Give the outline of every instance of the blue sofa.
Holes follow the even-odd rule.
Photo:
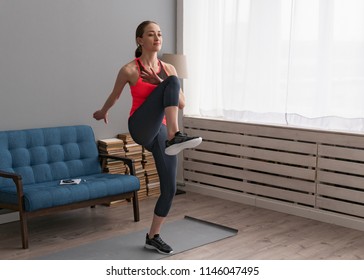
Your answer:
[[[29,243],[27,223],[28,218],[44,215],[56,212],[103,204],[122,199],[131,199],[133,204],[134,221],[139,221],[138,191],[140,187],[139,179],[135,175],[134,165],[131,159],[107,155],[99,155],[92,127],[83,125],[78,126],[68,126],[8,131],[0,131],[0,208],[19,211],[22,241],[22,248],[27,249]],[[101,166],[108,157],[117,160],[121,160],[129,166],[130,174],[113,174],[103,173]],[[61,185],[60,181],[69,179],[81,179],[80,184]]]

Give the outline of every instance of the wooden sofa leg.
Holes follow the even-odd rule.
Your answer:
[[[137,191],[134,191],[133,200],[133,209],[134,217],[134,221],[137,222],[140,220],[139,207],[138,199],[138,195]]]
[[[29,245],[28,231],[27,222],[27,218],[25,214],[23,213],[19,213],[20,219],[21,232],[22,238],[22,245],[23,249],[28,249]]]

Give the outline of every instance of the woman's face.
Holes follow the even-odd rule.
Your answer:
[[[151,23],[145,27],[143,35],[141,38],[138,38],[138,43],[147,51],[154,51],[158,52],[161,49],[162,45],[162,34],[160,28],[157,24]]]

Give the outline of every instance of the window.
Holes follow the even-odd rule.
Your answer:
[[[183,0],[183,49],[188,59],[189,77],[184,83],[187,105],[185,111],[186,115],[210,117],[236,121],[281,124],[328,129],[364,132],[364,1],[359,0],[195,0]]]

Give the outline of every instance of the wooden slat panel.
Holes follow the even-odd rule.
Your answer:
[[[197,151],[189,150],[184,153],[185,158],[189,159],[198,160],[232,166],[234,167],[247,169],[274,174],[292,177],[308,180],[315,180],[315,171],[311,169],[304,168],[279,164],[254,160],[243,158],[226,156],[213,153],[208,153]]]
[[[320,183],[321,182],[338,185],[350,187],[364,190],[364,178],[362,177],[348,175],[324,171],[322,170],[318,170],[317,175],[317,179]]]
[[[295,141],[291,140],[277,139],[249,135],[245,135],[233,133],[228,133],[216,131],[212,131],[191,129],[184,129],[185,132],[190,135],[197,135],[202,137],[204,141],[210,141],[228,143],[255,147],[259,147],[285,151],[290,152],[294,152],[308,154],[316,154],[317,150],[316,144],[300,142]]]
[[[235,190],[252,194],[283,200],[295,203],[299,203],[313,206],[315,202],[315,199],[313,195],[295,192],[288,190],[274,188],[255,184],[247,183],[243,181],[238,181],[200,173],[185,171],[184,173],[185,179],[208,185],[217,186],[222,188]]]
[[[274,151],[263,149],[252,148],[243,146],[239,146],[226,144],[210,142],[203,142],[198,146],[198,150],[235,155],[236,156],[241,156],[249,158],[253,158],[262,160],[278,162],[287,164],[298,165],[309,167],[316,167],[316,157],[314,156],[290,153],[278,151]]]
[[[336,158],[346,159],[356,161],[363,161],[364,163],[364,150],[360,149],[356,149],[344,147],[331,146],[323,145],[319,145],[318,148],[318,155],[321,156]]]
[[[344,200],[350,201],[354,201],[358,203],[363,203],[364,205],[364,191],[360,191],[332,186],[323,184],[318,184],[317,191],[317,193],[321,195]]]
[[[252,193],[256,194],[256,184],[247,183],[242,180],[235,180],[212,175],[208,174],[193,172],[184,170],[184,177],[185,179],[214,186],[217,186],[223,188],[230,189],[242,192]]]
[[[309,205],[314,206],[315,202],[315,198],[314,195],[307,194],[290,191],[291,190],[278,189],[265,186],[259,186],[257,189],[256,194],[259,195],[266,197],[275,198],[282,200]]]
[[[364,164],[362,163],[344,161],[335,159],[323,158],[318,158],[318,168],[323,169],[331,170],[340,172],[345,173],[355,174],[364,176]]]
[[[194,171],[200,172],[227,177],[235,178],[239,180],[244,180],[272,186],[306,192],[309,193],[313,193],[315,190],[315,183],[307,181],[289,178],[266,174],[256,172],[252,171],[243,170],[239,170],[232,168],[205,163],[196,162],[190,161],[184,161],[184,169]]]
[[[320,197],[318,197],[317,200],[317,205],[319,208],[331,210],[338,212],[352,215],[362,217],[364,217],[364,206],[345,202],[332,199]]]
[[[290,127],[233,122],[218,120],[184,117],[184,130],[191,135],[201,135],[205,141],[195,149],[184,151],[185,160],[184,165],[186,180],[192,180],[203,185],[215,186],[219,188],[227,188],[232,191],[243,192],[248,195],[268,198],[272,201],[289,201],[295,203],[301,203],[308,207],[318,207],[316,210],[339,215],[355,216],[364,217],[364,135],[351,133],[332,132]]]
[[[220,120],[198,118],[188,117],[184,117],[183,120],[185,128],[190,128],[203,129],[235,133],[238,131],[245,134],[265,136],[267,137],[297,140],[304,142],[320,143],[325,144],[345,146],[347,147],[364,148],[363,134],[326,131],[285,126],[255,124],[235,122]]]

